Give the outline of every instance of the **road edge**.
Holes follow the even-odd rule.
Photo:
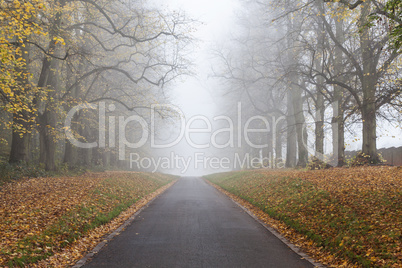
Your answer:
[[[105,235],[100,243],[99,243],[83,257],[79,260],[73,265],[70,267],[75,268],[79,268],[83,266],[109,242],[115,237],[121,233],[126,227],[132,223],[137,216],[153,202],[162,194],[167,190],[173,186],[179,179],[178,179],[158,189],[152,193],[148,195],[141,200],[132,205],[127,211],[134,208],[134,213],[122,224],[116,229],[110,233]],[[150,197],[151,199],[145,203],[138,206],[138,204],[140,201],[149,199]]]
[[[294,252],[313,265],[318,268],[325,268],[328,267],[318,262],[311,257],[307,254],[299,247],[295,245],[289,240],[282,235],[282,234],[272,227],[270,226],[259,218],[248,209],[232,198],[232,194],[223,189],[219,186],[213,183],[202,177],[203,180],[217,191],[221,193],[228,198],[244,211],[267,230],[271,233],[287,246]],[[253,206],[252,204],[249,205]]]

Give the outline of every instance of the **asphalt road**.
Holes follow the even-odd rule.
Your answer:
[[[234,203],[200,178],[183,178],[160,196],[138,215],[136,219],[118,236],[111,241],[88,263],[83,267],[206,267],[314,267],[310,263],[300,257]]]

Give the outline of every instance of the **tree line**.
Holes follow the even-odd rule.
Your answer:
[[[115,149],[98,148],[88,149],[75,147],[66,138],[64,132],[64,121],[69,110],[76,105],[102,102],[115,105],[115,109],[110,110],[110,115],[133,113],[146,116],[148,106],[152,103],[167,102],[168,94],[165,90],[167,84],[179,76],[188,73],[187,48],[191,43],[192,22],[181,12],[165,12],[149,7],[145,1],[119,0],[7,0],[0,3],[0,76],[1,134],[2,158],[12,163],[26,162],[40,163],[48,170],[55,170],[58,163],[65,163],[71,166],[97,164],[109,165],[118,163]],[[74,115],[71,128],[76,139],[84,142],[98,140],[99,124],[96,110],[84,109]],[[131,126],[128,131],[135,134],[136,126]]]
[[[269,122],[276,125],[275,133],[271,130],[270,134],[263,138],[269,140],[271,145],[264,149],[264,155],[272,155],[274,159],[285,159],[287,167],[306,166],[310,155],[339,167],[345,165],[345,133],[353,128],[361,129],[362,145],[360,157],[363,162],[373,164],[380,162],[380,157],[377,153],[377,128],[379,120],[399,124],[401,117],[401,42],[402,38],[401,25],[402,2],[400,0],[380,1],[369,0],[363,1],[331,0],[301,1],[286,0],[276,1],[251,1],[242,1],[243,7],[238,19],[240,28],[233,35],[231,41],[213,51],[220,63],[213,67],[214,76],[226,82],[225,104],[241,101],[247,105],[249,114],[257,114],[268,117],[283,118],[280,122]],[[324,148],[326,138],[331,141],[331,156]],[[253,151],[254,155],[258,155],[259,151],[249,147],[246,151]]]

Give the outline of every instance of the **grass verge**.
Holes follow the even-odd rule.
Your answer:
[[[205,178],[211,182],[246,201],[261,211],[261,218],[265,214],[286,227],[278,228],[289,240],[293,241],[318,260],[325,264],[337,267],[343,266],[348,267],[358,266],[365,267],[402,267],[402,173],[400,168],[390,167],[363,167],[361,168],[321,170],[313,171],[268,171],[264,170],[235,172],[211,175]]]
[[[140,200],[164,186],[174,181],[175,177],[161,174],[156,174],[117,172],[106,172],[104,173],[90,173],[78,177],[25,179],[4,184],[0,192],[0,241],[0,266],[20,267],[34,264],[68,248],[83,237],[87,237],[89,243],[94,237],[88,236],[94,230],[102,227],[113,220],[121,213]],[[67,258],[64,264],[71,264],[74,260]]]

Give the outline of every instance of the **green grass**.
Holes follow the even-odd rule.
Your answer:
[[[19,242],[17,250],[2,253],[8,257],[7,266],[12,267],[16,266],[21,267],[34,263],[47,258],[63,248],[86,234],[91,230],[101,225],[108,223],[140,199],[148,194],[173,181],[174,177],[155,174],[156,175],[149,175],[144,173],[133,175],[115,176],[102,180],[99,184],[82,203],[60,217],[56,222],[49,226],[39,235],[27,236]]]
[[[328,191],[322,180],[309,181],[287,173],[244,171],[239,172],[209,175],[206,179],[257,207],[273,218],[281,221],[301,234],[305,235],[313,241],[317,247],[321,247],[339,258],[348,260],[363,267],[391,266],[401,262],[396,257],[401,237],[401,202],[402,193],[397,191],[395,195],[391,195],[388,191],[377,189],[370,191],[357,191],[352,188],[342,193]],[[387,222],[391,217],[395,222]],[[385,243],[385,237],[391,238]],[[384,184],[388,182],[384,176]],[[384,212],[383,208],[388,208]]]

